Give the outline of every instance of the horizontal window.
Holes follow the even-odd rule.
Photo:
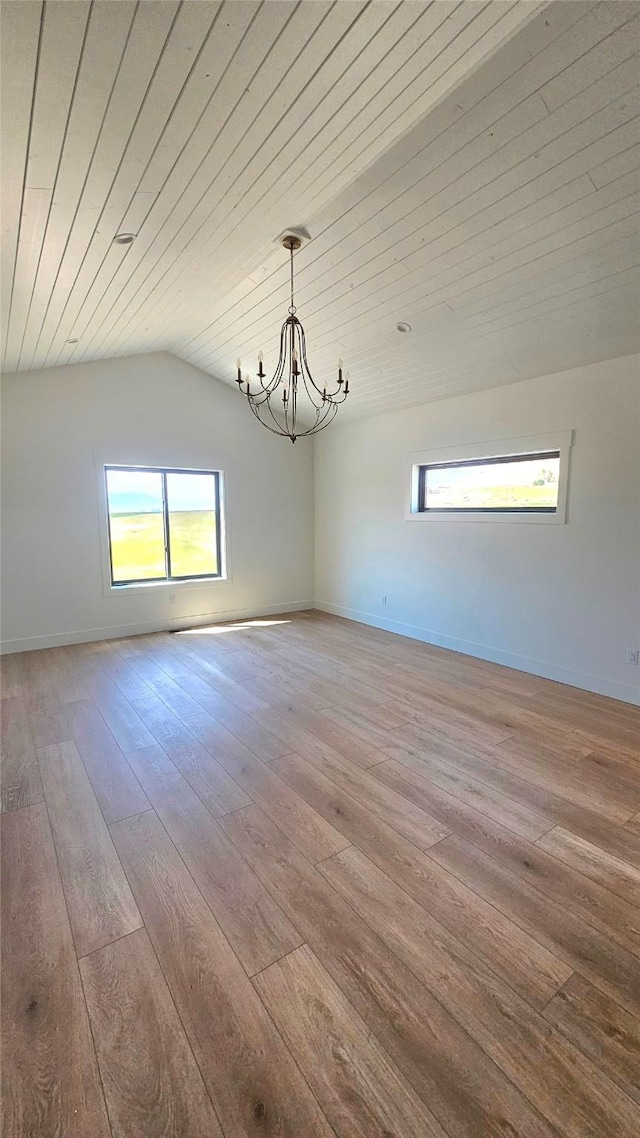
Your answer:
[[[220,492],[220,472],[133,467],[109,466],[105,469],[107,495],[111,581],[112,586],[136,584],[155,581],[179,581],[222,576]]]
[[[421,513],[431,512],[450,513],[462,512],[499,513],[556,513],[558,506],[558,495],[560,471],[560,450],[421,465],[418,469],[418,492],[417,511]]]

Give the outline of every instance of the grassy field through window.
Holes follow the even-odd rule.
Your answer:
[[[552,510],[556,508],[558,499],[559,455],[548,454],[538,457],[514,458],[485,463],[444,464],[426,467],[425,492],[425,508],[437,510],[507,510],[511,509]]]
[[[162,511],[140,513],[110,514],[113,582],[149,580],[166,577],[164,539],[164,527]],[[215,510],[190,511],[172,511],[170,515],[172,566],[172,576],[218,575],[219,571],[217,552]]]

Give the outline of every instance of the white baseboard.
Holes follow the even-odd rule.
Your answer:
[[[373,614],[346,608],[317,600],[313,603],[316,609],[411,638],[531,674],[623,701],[635,705],[640,705],[640,688],[537,660],[484,645],[437,633],[424,628],[379,617]]]
[[[243,619],[257,618],[313,608],[315,602],[309,600],[283,602],[259,608],[240,609],[212,612],[191,617],[173,618],[144,623],[138,623],[74,631],[0,642],[0,655],[59,646],[132,636],[153,632],[168,631],[173,629],[192,628]]]

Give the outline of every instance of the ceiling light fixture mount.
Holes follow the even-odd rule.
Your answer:
[[[121,245],[128,245],[132,244],[135,239],[136,234],[128,233],[117,233],[113,239],[113,243]]]
[[[335,387],[328,390],[326,384],[321,388],[314,381],[307,362],[305,333],[301,321],[297,318],[294,300],[294,253],[302,246],[302,238],[298,233],[289,231],[282,236],[281,243],[290,255],[290,304],[287,317],[281,327],[279,359],[273,376],[269,381],[263,368],[263,352],[258,353],[257,387],[252,390],[249,375],[242,376],[241,360],[236,361],[238,388],[246,396],[251,410],[260,423],[274,434],[289,438],[295,444],[296,438],[314,434],[325,428],[334,419],[340,404],[344,402],[349,393],[349,373],[343,370],[342,360],[338,360],[338,375]],[[303,421],[299,420],[299,401],[302,395]],[[307,425],[305,412],[310,412],[312,422]]]
[[[397,323],[396,328],[397,331],[404,334],[408,333],[412,331],[411,325],[406,322],[402,321]]]

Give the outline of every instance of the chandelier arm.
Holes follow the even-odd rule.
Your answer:
[[[309,430],[304,433],[307,435],[317,434],[331,424],[337,413],[337,407],[332,407],[330,414],[328,413],[321,419],[319,423]]]
[[[283,430],[280,424],[274,419],[277,430],[272,427],[262,419],[256,409],[251,405],[250,405],[254,415],[263,427],[273,433],[285,437],[291,437],[288,431]]]
[[[271,406],[271,402],[269,398],[268,408],[271,418],[279,430],[284,430],[286,434],[290,433],[287,415],[287,409],[285,405],[284,413],[284,429],[283,425],[277,417]]]
[[[265,404],[271,418],[277,429],[277,433],[281,433],[283,429],[281,422],[277,419],[271,406],[271,396],[267,395],[257,406],[254,410],[254,413],[261,423],[269,429],[271,429],[262,417],[257,408],[261,408],[265,406]],[[253,409],[255,405],[252,404]]]
[[[330,409],[327,405],[322,405],[319,407],[315,407],[316,414],[313,423],[303,432],[300,434],[311,434],[322,428],[321,427],[322,422],[323,424],[329,413]]]

